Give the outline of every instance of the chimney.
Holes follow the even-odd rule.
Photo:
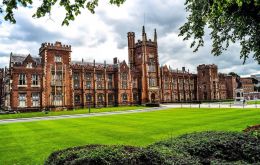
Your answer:
[[[116,64],[117,64],[117,60],[118,62],[117,57],[116,57],[114,58],[113,59],[113,63]]]

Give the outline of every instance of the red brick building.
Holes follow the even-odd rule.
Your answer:
[[[9,67],[4,70],[0,70],[1,100],[1,105],[7,109],[23,111],[36,110],[41,110],[45,108],[64,109],[93,106],[91,107],[137,104],[142,104],[152,102],[182,102],[204,100],[233,99],[236,86],[235,77],[219,74],[218,69],[216,65],[201,65],[197,68],[198,74],[191,73],[183,67],[182,70],[174,70],[167,66],[160,67],[158,51],[157,36],[155,29],[153,39],[148,39],[144,27],[142,28],[142,40],[135,41],[135,32],[130,32],[127,34],[128,42],[128,64],[124,61],[121,62],[115,57],[112,64],[102,63],[79,61],[71,61],[71,46],[67,45],[63,45],[59,42],[53,43],[43,43],[39,50],[39,57],[35,57],[30,55],[16,55],[11,53]]]

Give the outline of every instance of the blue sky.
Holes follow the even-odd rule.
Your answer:
[[[242,65],[243,61],[239,58],[240,48],[239,43],[233,45],[219,57],[214,57],[211,53],[211,42],[208,29],[205,38],[205,46],[194,54],[189,45],[189,41],[183,41],[181,37],[178,37],[179,27],[184,24],[187,14],[184,8],[184,0],[173,1],[147,0],[128,0],[120,7],[113,6],[108,4],[109,0],[102,0],[97,8],[94,15],[87,11],[82,11],[81,15],[77,17],[75,21],[71,22],[69,26],[60,26],[64,17],[64,11],[60,6],[55,6],[50,16],[38,19],[32,18],[32,16],[40,2],[36,1],[30,8],[23,8],[19,7],[15,14],[17,23],[13,24],[3,21],[3,15],[0,15],[0,52],[0,68],[8,65],[10,52],[16,53],[29,54],[37,56],[41,43],[60,41],[63,43],[72,45],[72,59],[90,61],[94,59],[99,62],[107,61],[112,62],[113,57],[117,57],[121,60],[128,60],[127,52],[127,32],[132,31],[136,33],[136,39],[140,39],[142,26],[145,25],[148,38],[153,38],[153,31],[156,27],[158,35],[159,57],[161,65],[169,65],[173,68],[180,68],[184,66],[192,72],[196,73],[196,67],[200,64],[214,64],[218,65],[219,71],[225,73],[231,72],[236,72],[241,75],[260,74],[260,66],[252,59],[247,60],[246,64]]]

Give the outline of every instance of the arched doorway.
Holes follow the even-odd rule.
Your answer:
[[[155,102],[155,94],[153,92],[151,95],[151,102]]]

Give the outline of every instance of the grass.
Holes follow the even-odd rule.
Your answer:
[[[256,109],[171,109],[165,110],[141,113],[108,116],[104,116],[88,118],[66,119],[47,121],[28,122],[22,123],[0,124],[0,162],[5,165],[12,164],[42,164],[51,152],[56,150],[74,146],[90,144],[122,144],[138,146],[146,146],[156,141],[175,136],[196,131],[214,130],[235,131],[241,131],[249,125],[259,124],[260,120],[260,111]]]
[[[247,104],[260,104],[260,100],[252,100],[250,101],[246,101]]]
[[[82,114],[89,113],[89,112],[88,108],[84,109],[80,109],[67,111],[50,111],[50,112],[46,114],[45,112],[36,112],[26,113],[8,114],[4,114],[0,115],[0,120],[3,119],[7,119],[24,118],[38,117],[51,116],[68,115],[78,114]],[[91,108],[91,113],[107,112],[114,111],[123,111],[128,110],[141,109],[146,108],[143,106],[123,106],[119,107],[113,107],[95,108]]]

